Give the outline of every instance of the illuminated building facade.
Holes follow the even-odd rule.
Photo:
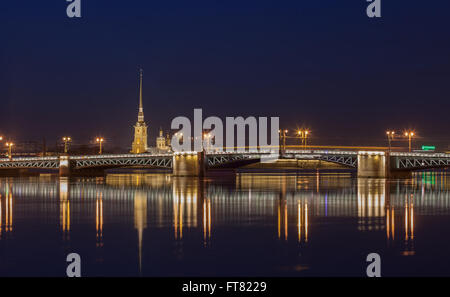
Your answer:
[[[161,151],[168,151],[170,148],[170,139],[168,133],[166,138],[164,136],[162,128],[160,128],[159,135],[156,139],[156,148]]]

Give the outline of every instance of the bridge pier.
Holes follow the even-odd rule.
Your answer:
[[[389,177],[389,156],[386,156],[386,152],[376,151],[360,151],[357,156],[358,160],[357,177],[368,178],[385,178]]]
[[[67,177],[71,176],[71,172],[72,172],[70,164],[70,158],[68,155],[64,155],[59,157],[59,176],[63,177]]]
[[[205,170],[205,160],[206,160],[204,151],[202,152],[188,152],[174,153],[172,165],[173,169],[173,176],[195,176],[200,177],[204,176]]]

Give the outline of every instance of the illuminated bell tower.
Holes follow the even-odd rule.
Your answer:
[[[144,120],[144,116],[142,98],[142,82],[143,74],[141,68],[140,73],[140,86],[139,101],[139,105],[138,120],[134,127],[135,132],[134,135],[134,140],[132,146],[131,153],[137,154],[146,152],[148,147],[147,146],[147,126]]]

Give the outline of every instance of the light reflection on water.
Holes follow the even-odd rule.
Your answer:
[[[438,263],[449,259],[444,250],[450,246],[449,234],[450,210],[449,177],[444,173],[418,173],[409,180],[357,179],[345,174],[273,174],[239,173],[235,175],[204,179],[175,177],[164,174],[111,174],[105,178],[71,179],[46,176],[26,178],[0,178],[0,275],[65,275],[65,256],[70,252],[79,252],[82,258],[84,275],[169,276],[198,275],[203,276],[230,275],[291,276],[314,275],[365,275],[365,255],[377,251],[382,257],[384,275],[450,275],[450,269]]]

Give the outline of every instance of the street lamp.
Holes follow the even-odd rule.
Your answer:
[[[183,133],[181,132],[177,132],[173,135],[175,135],[177,140],[177,144],[180,145],[184,142],[183,135]],[[182,151],[185,151],[183,150],[185,149],[181,148]],[[174,147],[171,148],[174,149]]]
[[[387,131],[386,134],[388,138],[389,147],[389,151],[391,151],[391,141],[393,140],[395,133],[394,131]]]
[[[99,143],[99,153],[101,156],[102,152],[102,143],[104,142],[104,138],[100,137],[97,137],[96,140],[97,143]]]
[[[301,144],[306,150],[307,143],[307,139],[309,133],[311,133],[307,130],[298,130],[297,133],[298,134],[300,139],[301,139]]]
[[[288,132],[288,130],[286,129],[284,130],[279,130],[279,134],[281,135],[283,142],[283,150],[285,150],[286,144],[286,135]]]
[[[210,147],[211,135],[210,133],[205,133],[203,134],[204,138],[205,140],[206,138],[206,151],[209,151]]]
[[[12,148],[14,145],[15,144],[11,142],[7,142],[6,145],[8,148],[8,156],[11,161],[12,158]]]
[[[412,137],[414,136],[414,132],[410,131],[404,133],[405,137],[408,137],[409,143],[409,152],[411,152],[411,145]]]
[[[183,141],[183,133],[182,132],[178,132],[174,134],[177,136],[178,140],[179,143]]]
[[[64,143],[64,153],[67,154],[68,150],[68,142],[69,144],[72,140],[71,137],[63,137],[62,139]]]

